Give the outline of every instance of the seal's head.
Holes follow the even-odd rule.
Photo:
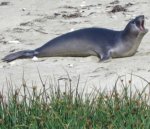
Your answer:
[[[148,31],[149,30],[144,27],[145,21],[144,15],[139,15],[141,16],[138,16],[134,19],[129,22],[125,28],[124,32],[125,30],[125,34],[126,33],[131,36],[136,38],[139,37],[137,38],[141,37],[142,38]]]

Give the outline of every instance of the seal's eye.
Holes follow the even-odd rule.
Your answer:
[[[133,24],[136,24],[135,20],[134,22],[133,20]]]

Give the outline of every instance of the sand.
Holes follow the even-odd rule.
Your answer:
[[[0,45],[1,43],[0,52],[0,59],[11,52],[28,49],[34,49],[42,45],[51,39],[67,32],[82,28],[91,27],[103,27],[116,30],[122,30],[131,18],[141,14],[146,16],[146,28],[150,28],[150,4],[149,0],[120,0],[115,2],[111,0],[96,0],[89,0],[85,1],[81,0],[59,0],[55,1],[45,0],[1,0],[0,3]],[[11,80],[15,88],[19,87],[22,83],[23,72],[24,73],[24,77],[28,86],[32,87],[33,85],[37,85],[39,89],[41,85],[37,69],[39,69],[41,75],[43,80],[48,85],[51,79],[53,83],[60,82],[62,89],[68,76],[67,73],[68,73],[72,81],[72,86],[76,87],[78,78],[80,77],[80,81],[79,86],[80,92],[83,88],[85,84],[87,88],[87,93],[94,89],[104,89],[111,90],[115,84],[118,76],[125,75],[123,78],[127,83],[130,79],[131,73],[142,77],[149,81],[150,81],[150,32],[144,38],[136,54],[132,57],[113,59],[106,62],[99,62],[98,58],[93,56],[87,57],[55,57],[34,59],[19,59],[9,63],[7,63],[0,61],[0,90],[3,86],[6,92],[7,91],[6,80]],[[132,75],[134,85],[139,89],[145,86],[145,82],[137,77]],[[123,11],[114,13],[109,13],[115,5],[119,5],[126,7],[127,11]],[[4,2],[8,2],[5,6]]]

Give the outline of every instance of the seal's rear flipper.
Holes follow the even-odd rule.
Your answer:
[[[6,62],[9,62],[19,58],[31,58],[37,54],[35,51],[31,50],[25,50],[23,51],[19,51],[8,55],[3,58],[2,60]]]

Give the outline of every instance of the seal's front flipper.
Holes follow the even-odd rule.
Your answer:
[[[108,53],[101,53],[100,56],[100,61],[107,62],[109,62],[111,58],[111,56],[110,52],[106,52]]]
[[[101,58],[101,61],[105,61],[110,59],[110,56],[105,56]]]
[[[23,51],[19,51],[8,55],[3,58],[2,60],[6,62],[9,62],[19,58],[31,58],[37,54],[35,51],[31,50],[25,50]]]

